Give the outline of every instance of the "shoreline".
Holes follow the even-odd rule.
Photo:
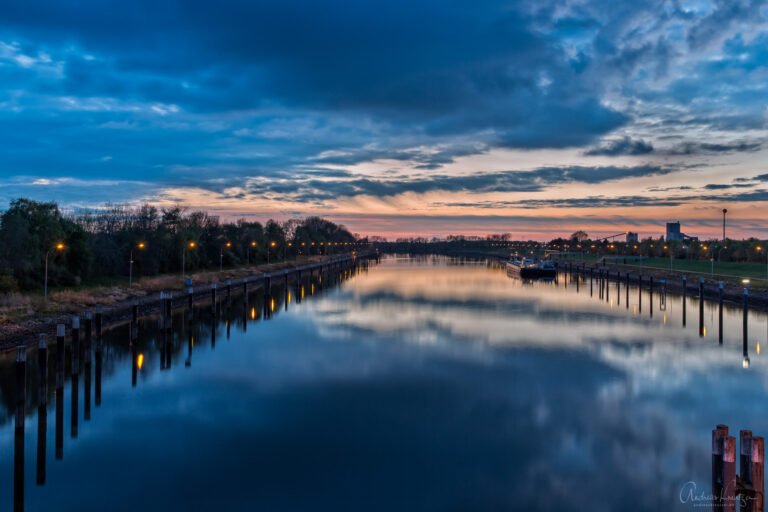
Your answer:
[[[609,282],[615,285],[617,272],[621,275],[622,287],[626,284],[626,274],[630,275],[630,284],[637,286],[641,275],[643,289],[647,290],[650,285],[650,278],[654,277],[654,291],[659,291],[663,285],[667,293],[683,296],[683,276],[687,276],[684,294],[688,297],[699,298],[699,278],[704,281],[704,299],[717,302],[720,300],[719,287],[721,280],[709,278],[696,274],[673,270],[673,271],[651,267],[639,269],[637,267],[613,263],[584,262],[560,259],[555,261],[559,273],[578,273],[588,281],[590,268],[596,281],[602,270],[604,279],[608,273]],[[731,306],[742,306],[744,286],[730,281],[723,281],[723,302]],[[508,255],[485,253],[481,251],[465,250],[449,254],[435,253],[433,254],[451,257],[495,261],[503,263],[507,261]],[[748,298],[748,306],[750,310],[768,312],[768,290],[749,289]]]
[[[667,292],[677,295],[698,298],[700,293],[705,300],[717,302],[722,301],[733,306],[743,306],[745,286],[726,281],[707,279],[703,277],[689,274],[684,272],[647,268],[642,269],[630,268],[620,264],[607,264],[603,265],[595,264],[577,263],[570,261],[556,260],[558,272],[575,275],[579,275],[586,280],[590,279],[590,274],[594,280],[603,279],[615,284],[618,278],[623,285],[628,282],[633,285],[639,285],[648,290],[652,285],[655,292],[663,287]],[[754,290],[748,289],[747,299],[748,309],[764,312],[768,311],[768,292],[763,290]],[[703,286],[700,290],[700,282]]]
[[[0,351],[7,351],[22,345],[32,346],[43,333],[50,337],[56,335],[56,326],[63,323],[69,331],[73,317],[95,314],[101,317],[102,329],[106,330],[130,319],[139,311],[141,316],[160,311],[162,301],[169,301],[170,307],[175,308],[182,304],[193,304],[205,298],[211,299],[215,293],[220,297],[228,297],[237,287],[246,292],[250,286],[259,287],[271,284],[274,279],[281,278],[287,282],[291,276],[300,277],[305,271],[312,275],[317,271],[322,273],[334,267],[357,261],[366,261],[374,257],[376,253],[325,256],[301,263],[295,261],[255,266],[247,269],[237,268],[219,273],[203,272],[191,275],[192,279],[198,278],[198,284],[186,290],[177,286],[147,292],[142,295],[143,289],[136,287],[137,294],[132,294],[133,289],[127,290],[121,287],[112,287],[112,295],[91,296],[92,301],[85,306],[73,303],[66,311],[47,313],[38,311],[22,318],[12,320],[0,326]],[[130,296],[113,302],[109,301],[117,293]]]

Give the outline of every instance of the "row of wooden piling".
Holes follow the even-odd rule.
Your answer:
[[[101,340],[102,314],[98,310],[95,315],[86,312],[83,319],[75,315],[71,321],[69,349],[70,353],[72,396],[79,396],[79,377],[83,373],[85,386],[84,417],[85,421],[91,420],[91,388],[92,364],[95,359],[95,406],[101,406],[101,378],[103,357]],[[16,357],[14,365],[15,377],[14,480],[14,511],[24,510],[24,458],[25,406],[27,398],[27,387],[28,353],[26,344],[16,348]],[[49,356],[48,334],[41,334],[38,339],[36,362],[39,376],[36,475],[36,485],[44,485],[46,478],[47,432]],[[64,378],[66,359],[66,324],[57,324],[54,352],[56,420],[55,445],[55,459],[62,459],[64,434],[63,417]],[[72,400],[70,434],[73,439],[78,436],[79,400]]]
[[[655,287],[659,287],[661,299],[665,302],[667,287],[670,282],[666,279],[655,280],[653,275],[648,276],[647,281],[642,272],[634,273],[617,271],[613,274],[609,269],[589,267],[585,265],[573,265],[573,263],[565,263],[565,271],[567,275],[575,276],[578,290],[580,278],[585,281],[589,278],[590,296],[594,294],[594,282],[598,283],[598,294],[601,299],[610,300],[610,285],[612,278],[616,285],[617,301],[621,303],[621,284],[625,282],[625,306],[629,310],[630,302],[630,285],[634,283],[638,288],[637,306],[638,312],[642,314],[644,285],[649,294],[650,303],[649,314],[653,317],[653,297]],[[702,338],[705,334],[704,322],[705,282],[703,278],[698,279],[698,302],[699,334]],[[724,282],[720,281],[717,288],[718,316],[718,343],[723,344]],[[747,322],[750,305],[749,300],[749,290],[745,285],[741,297],[741,304],[743,312],[743,339],[745,344],[747,339]],[[682,291],[682,325],[686,326],[687,318],[688,277],[682,274],[680,278]],[[748,365],[748,356],[745,348],[745,359]]]
[[[63,458],[64,431],[63,417],[66,351],[69,350],[72,390],[70,436],[76,439],[78,435],[80,374],[84,375],[85,396],[83,416],[86,422],[91,419],[91,381],[92,365],[95,361],[95,382],[94,401],[97,408],[101,405],[101,383],[103,363],[103,349],[102,334],[105,322],[103,309],[98,305],[94,311],[86,311],[82,317],[76,315],[71,318],[69,331],[70,343],[66,343],[67,325],[63,323],[56,324],[54,352],[55,390],[55,456],[57,460]],[[21,345],[16,348],[15,372],[14,457],[14,511],[24,511],[24,461],[25,407],[27,396],[28,349],[26,345]],[[38,427],[36,470],[36,485],[44,485],[46,480],[47,421],[49,360],[49,346],[47,334],[41,334],[38,339],[36,360],[39,376]],[[343,270],[350,262],[358,268],[367,269],[369,258],[378,261],[378,254],[358,258],[342,258],[332,261],[264,274],[257,278],[246,278],[237,283],[228,280],[223,283],[223,293],[229,298],[235,286],[242,286],[247,306],[248,286],[260,281],[268,295],[274,278],[282,278],[287,286],[290,277],[295,275],[298,281],[307,273],[312,276],[316,270],[321,274],[333,270]],[[171,368],[172,349],[171,344],[172,315],[174,295],[163,291],[159,298],[161,337],[161,369]],[[131,305],[131,320],[129,326],[129,339],[133,362],[132,385],[136,386],[136,341],[141,310],[138,302]],[[210,297],[215,313],[219,300],[219,287],[214,283],[209,289]],[[198,291],[187,290],[188,304],[191,310],[195,297],[200,295]],[[145,311],[154,309],[151,305]]]

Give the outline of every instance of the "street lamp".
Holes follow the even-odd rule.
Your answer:
[[[224,254],[223,252],[225,247],[229,250],[232,246],[231,242],[227,241],[220,249],[220,272],[224,271],[223,270],[223,260]]]
[[[722,211],[723,215],[723,243],[725,243],[726,239],[726,215],[728,210],[724,208],[723,209]]]
[[[270,252],[271,252],[270,248],[274,248],[276,246],[276,242],[275,241],[271,241],[267,249],[267,264],[271,263],[270,262]]]
[[[190,241],[185,245],[183,250],[182,253],[182,276],[185,276],[185,267],[186,257],[185,257],[187,249],[194,249],[198,246],[197,245],[195,241]]]
[[[132,268],[134,261],[133,257],[134,255],[134,249],[143,250],[145,249],[146,245],[144,242],[139,242],[136,246],[131,248],[129,258],[129,287],[133,286],[132,285]]]
[[[250,266],[251,262],[251,252],[252,248],[254,251],[257,246],[257,244],[255,241],[251,241],[249,245],[247,253],[248,259],[248,263]]]
[[[768,251],[766,251],[766,273],[768,279]],[[761,247],[763,246],[758,245],[756,248],[757,252],[761,252],[763,248]]]
[[[61,252],[65,249],[65,245],[61,242],[57,242],[54,247],[50,249],[46,252],[45,259],[45,265],[44,288],[44,299],[47,300],[48,282],[48,261],[51,251]]]

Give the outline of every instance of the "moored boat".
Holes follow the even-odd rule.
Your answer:
[[[547,260],[543,260],[539,261],[527,258],[520,258],[512,257],[507,263],[507,272],[518,275],[522,278],[554,278],[556,275],[556,269],[553,263]]]

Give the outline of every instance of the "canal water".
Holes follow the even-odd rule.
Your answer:
[[[711,431],[718,422],[768,435],[767,364],[760,352],[768,334],[768,318],[762,313],[749,313],[749,368],[744,367],[741,308],[725,308],[722,345],[718,340],[718,304],[704,303],[704,327],[700,330],[698,301],[689,297],[683,327],[681,297],[653,295],[630,288],[628,308],[624,289],[611,282],[608,295],[561,275],[556,282],[520,282],[497,265],[439,257],[387,257],[367,271],[293,283],[265,298],[262,291],[223,300],[215,317],[210,305],[174,314],[172,331],[163,333],[155,317],[142,318],[134,335],[127,324],[104,333],[101,355],[87,366],[67,351],[63,386],[57,391],[52,339],[46,401],[41,401],[36,349],[30,350],[23,434],[15,426],[13,353],[0,360],[0,387],[5,410],[0,427],[0,510],[22,505],[28,510],[96,511],[173,510],[353,511],[618,510],[633,511],[694,510],[692,495],[710,492]]]

